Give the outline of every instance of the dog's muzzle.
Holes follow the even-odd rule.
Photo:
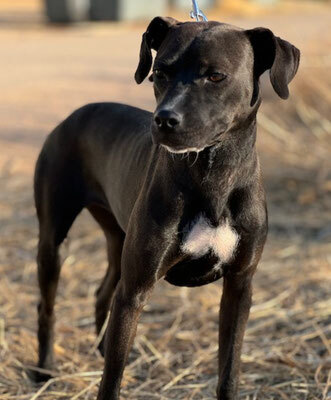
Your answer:
[[[167,133],[173,133],[177,131],[180,127],[183,119],[181,115],[173,111],[169,110],[166,110],[162,109],[164,110],[159,110],[154,116],[154,123],[158,129],[159,131]]]
[[[171,110],[162,109],[155,112],[154,116],[152,134],[153,138],[153,142],[160,145],[170,152],[180,154],[191,152],[198,152],[202,150],[202,149],[183,143],[183,116],[180,114]]]

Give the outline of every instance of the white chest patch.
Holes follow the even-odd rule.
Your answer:
[[[230,261],[236,249],[239,240],[239,236],[235,230],[230,226],[227,220],[221,226],[215,227],[210,226],[207,219],[202,216],[200,216],[192,227],[190,231],[184,239],[182,246],[182,250],[186,253],[188,253],[196,257],[201,257],[211,250],[216,256],[218,256],[221,262],[226,262]]]

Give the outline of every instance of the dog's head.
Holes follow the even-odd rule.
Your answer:
[[[192,151],[199,151],[221,141],[224,134],[239,128],[250,116],[255,114],[260,103],[259,96],[259,78],[263,72],[270,69],[270,79],[275,92],[284,100],[289,96],[288,85],[295,75],[298,69],[300,54],[299,50],[288,42],[276,37],[270,30],[263,28],[245,30],[229,25],[216,22],[192,22],[180,23],[174,19],[157,17],[151,22],[143,36],[140,53],[140,60],[135,76],[136,82],[140,83],[147,77],[153,64],[152,49],[157,52],[153,67],[153,72],[150,79],[154,82],[154,88],[157,104],[152,127],[153,142],[165,146],[169,151],[178,153]]]

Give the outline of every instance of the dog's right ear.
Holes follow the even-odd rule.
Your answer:
[[[152,66],[153,59],[151,49],[158,51],[170,28],[172,26],[178,23],[178,21],[170,17],[157,17],[152,20],[142,38],[140,53],[140,59],[139,64],[137,70],[135,74],[135,79],[138,84],[142,83],[147,76]]]

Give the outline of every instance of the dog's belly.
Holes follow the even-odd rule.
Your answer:
[[[216,256],[210,252],[201,257],[195,258],[191,256],[173,266],[167,273],[165,277],[166,281],[176,286],[183,286],[192,287],[201,286],[215,281],[223,276],[223,268],[217,256]]]
[[[221,225],[217,227],[212,227],[207,219],[206,220],[201,214],[191,226],[184,238],[181,247],[181,251],[185,254],[185,259],[174,266],[169,270],[165,278],[168,282],[178,286],[201,286],[215,281],[223,276],[223,266],[230,262],[233,258],[239,241],[239,234],[232,228],[227,220]]]

